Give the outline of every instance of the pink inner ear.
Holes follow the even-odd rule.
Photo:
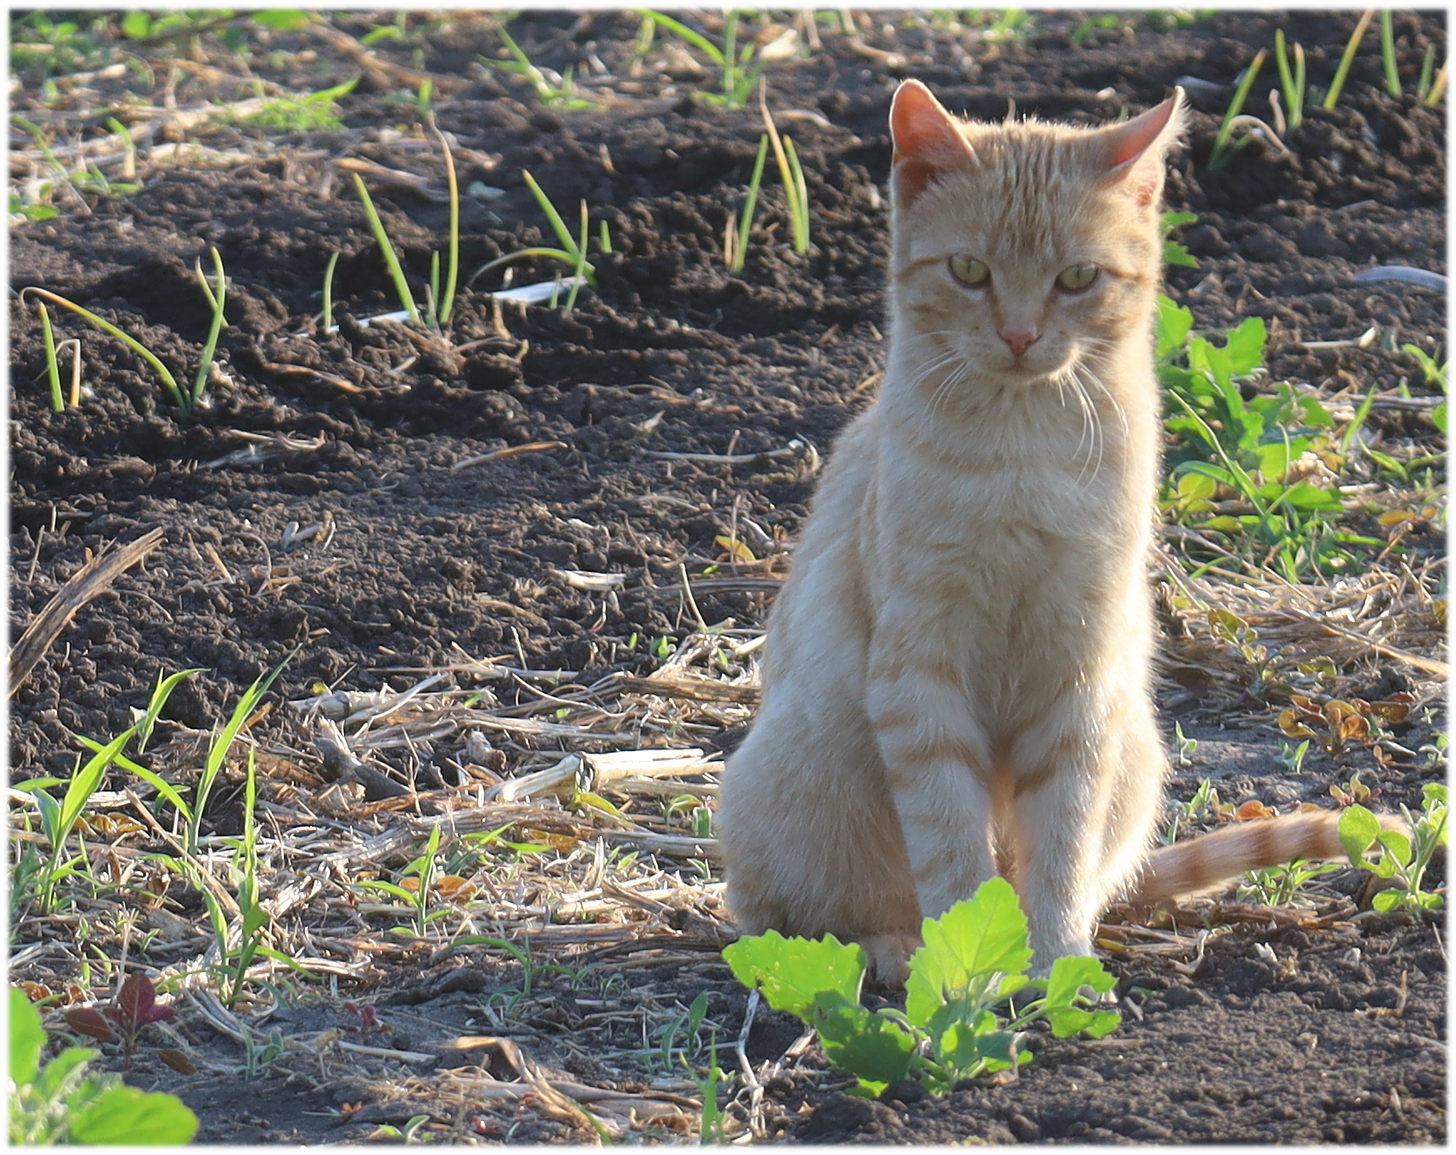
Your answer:
[[[890,121],[896,163],[907,161],[931,164],[951,162],[967,154],[968,148],[953,119],[921,82],[908,79],[900,85],[893,99]]]
[[[1129,121],[1103,132],[1105,144],[1104,164],[1110,170],[1133,161],[1157,141],[1177,112],[1181,96],[1180,91],[1154,108]]]

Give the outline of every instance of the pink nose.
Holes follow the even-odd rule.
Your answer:
[[[1039,335],[1031,330],[1004,330],[999,333],[1017,358],[1021,357],[1028,347],[1038,339]]]

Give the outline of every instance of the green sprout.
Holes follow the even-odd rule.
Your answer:
[[[1249,138],[1245,135],[1236,142],[1231,141],[1234,127],[1267,54],[1267,49],[1260,49],[1246,71],[1225,114],[1215,138],[1214,144],[1208,162],[1208,170],[1217,172],[1223,169],[1236,151],[1244,146]]]
[[[1293,48],[1294,65],[1292,70],[1286,54],[1284,31],[1276,28],[1275,44],[1276,62],[1279,72],[1287,114],[1287,127],[1292,131],[1300,127],[1304,117],[1304,104],[1306,89],[1306,59],[1302,45],[1296,43]]]
[[[397,294],[411,321],[417,325],[421,324],[421,317],[405,277],[397,255],[360,174],[354,173],[353,177],[372,230],[396,289]]]
[[[765,134],[760,137],[759,146],[744,205],[737,221],[730,215],[725,229],[724,244],[724,255],[725,263],[734,275],[741,273],[745,265],[750,231],[759,193],[769,145],[769,137]]]
[[[1336,107],[1359,44],[1377,11],[1373,9],[1365,12],[1357,24],[1346,46],[1330,87],[1321,106],[1326,110],[1332,110]]]

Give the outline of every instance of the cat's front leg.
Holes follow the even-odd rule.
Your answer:
[[[868,713],[888,778],[922,917],[938,917],[958,901],[971,897],[979,885],[996,873],[992,835],[991,758],[989,741],[977,722],[949,655],[935,652],[935,643],[920,633],[911,644],[877,647],[868,676]]]
[[[1092,933],[1109,891],[1102,867],[1103,845],[1107,838],[1110,804],[1117,777],[1107,753],[1107,721],[1093,721],[1097,711],[1084,702],[1061,701],[1047,711],[1043,726],[1014,743],[1010,757],[1014,794],[1012,808],[1016,839],[1016,886],[1028,919],[1035,974],[1046,974],[1057,957],[1092,955]]]

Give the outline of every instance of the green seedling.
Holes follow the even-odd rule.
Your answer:
[[[1295,43],[1293,50],[1293,70],[1286,56],[1284,31],[1276,28],[1275,49],[1286,111],[1288,129],[1292,131],[1299,128],[1303,121],[1303,113],[1306,90],[1306,59],[1302,45]]]
[[[1261,49],[1247,68],[1219,127],[1208,162],[1208,170],[1217,172],[1223,169],[1235,153],[1247,143],[1249,137],[1245,135],[1234,141],[1232,136],[1250,91],[1267,55],[1267,49]]]
[[[1392,97],[1399,98],[1401,94],[1401,87],[1398,70],[1394,39],[1393,22],[1393,14],[1391,10],[1385,9],[1380,11],[1380,34],[1383,66],[1387,90]]]
[[[1443,65],[1438,73],[1432,75],[1435,57],[1435,46],[1428,43],[1425,50],[1421,71],[1417,87],[1417,96],[1426,106],[1433,106],[1439,103],[1444,95],[1447,75],[1447,65]]]
[[[539,101],[544,105],[573,109],[590,108],[594,102],[579,95],[574,84],[574,68],[569,65],[565,73],[553,80],[552,75],[535,65],[507,32],[506,23],[498,23],[497,31],[514,60],[507,62],[478,57],[486,66],[524,76],[530,81]]]
[[[1326,110],[1333,110],[1337,104],[1358,47],[1375,14],[1375,9],[1365,11],[1358,22],[1346,46],[1329,89],[1321,106]]]
[[[1166,264],[1195,268],[1199,264],[1183,244],[1169,238],[1169,233],[1174,229],[1198,220],[1198,214],[1187,212],[1166,212],[1161,215],[1160,221],[1164,237],[1164,246],[1163,259]]]
[[[736,275],[742,272],[745,264],[751,227],[757,203],[769,145],[769,138],[765,133],[761,137],[745,201],[737,222],[729,214],[724,235],[724,259],[729,271]]]
[[[702,1099],[702,1111],[699,1130],[699,1145],[722,1145],[728,1142],[726,1131],[726,1119],[719,1102],[719,1091],[729,1080],[727,1074],[716,1064],[717,1036],[714,1031],[710,1039],[708,1063],[704,1074],[700,1076],[689,1067],[689,1074]]]
[[[1246,872],[1245,882],[1237,888],[1236,895],[1242,901],[1248,901],[1268,906],[1284,906],[1296,902],[1307,884],[1316,878],[1341,869],[1338,863],[1311,864],[1303,860],[1297,860],[1277,866]]]
[[[1443,394],[1447,392],[1447,376],[1449,362],[1434,357],[1416,344],[1410,343],[1401,346],[1401,350],[1416,360],[1420,367],[1424,376],[1424,383],[1429,387],[1439,387]],[[1431,411],[1430,420],[1444,436],[1447,432],[1447,401],[1443,398]]]
[[[11,1080],[8,1139],[15,1146],[71,1144],[147,1146],[189,1144],[200,1126],[196,1115],[173,1095],[145,1092],[125,1086],[119,1074],[88,1075],[87,1065],[99,1056],[95,1049],[70,1046],[42,1067],[40,1061],[47,1037],[39,1014],[23,991],[12,988],[9,993],[9,1074]]]
[[[234,741],[268,690],[297,652],[296,650],[266,677],[260,677],[241,697],[225,725],[213,734],[191,805],[185,800],[173,785],[152,771],[128,759],[118,758],[118,765],[142,778],[154,787],[162,798],[173,806],[186,823],[185,847],[189,854],[195,854],[200,846],[201,825],[213,787]]]
[[[1186,768],[1192,765],[1191,755],[1197,750],[1199,744],[1197,740],[1185,737],[1181,728],[1181,723],[1175,722],[1176,758],[1177,766]]]
[[[1031,959],[1026,918],[1009,883],[997,876],[982,884],[972,899],[957,904],[940,918],[923,921],[924,945],[911,957],[905,1011],[886,1009],[871,1013],[858,999],[867,964],[863,948],[828,937],[814,941],[784,937],[775,932],[741,939],[722,952],[734,974],[747,986],[758,988],[772,1008],[793,1014],[818,1031],[829,1060],[858,1078],[857,1094],[875,1096],[894,1081],[914,1074],[935,1094],[946,1094],[959,1080],[1020,1066],[1032,1057],[1022,1046],[1024,1031],[1036,1020],[1046,1021],[1056,1037],[1105,1035],[1121,1021],[1117,1012],[1086,1009],[1085,986],[1100,995],[1112,991],[1113,979],[1093,957],[1068,957],[1054,960],[1042,996],[1027,998]]]
[[[226,840],[235,850],[234,865],[239,857],[243,863],[241,871],[234,866],[230,871],[237,889],[237,905],[241,916],[235,948],[228,949],[230,938],[225,915],[219,902],[207,887],[201,891],[208,908],[226,967],[224,1004],[231,1010],[241,993],[245,975],[255,956],[261,952],[275,958],[285,958],[263,946],[263,935],[272,918],[259,900],[257,837],[255,814],[256,802],[256,769],[254,752],[249,749],[243,817],[244,827],[241,839]]]
[[[743,108],[761,71],[761,66],[751,67],[756,48],[752,42],[738,46],[737,35],[740,13],[733,9],[724,14],[723,44],[719,46],[700,33],[677,20],[656,11],[634,10],[647,22],[660,25],[706,54],[720,72],[720,94],[704,94],[704,99],[731,109]]]
[[[220,256],[216,248],[211,248],[216,280],[211,286],[199,272],[199,280],[213,314],[208,340],[202,351],[196,376],[192,388],[185,392],[166,365],[150,350],[129,334],[87,309],[50,291],[31,286],[20,291],[21,300],[29,293],[74,312],[105,332],[120,340],[145,360],[157,372],[169,397],[184,413],[190,415],[201,401],[212,370],[217,340],[224,320],[223,312],[226,296],[226,280]]]
[[[412,322],[417,325],[422,322],[414,297],[410,290],[395,250],[362,179],[356,172],[353,177],[374,236],[383,256],[400,301]]]
[[[569,265],[593,287],[597,286],[594,266],[585,259],[585,230],[580,240],[572,235],[558,211],[531,174],[523,168],[522,177],[551,225],[562,246],[562,248],[530,247],[512,252],[487,263],[472,275],[471,281],[484,273],[511,262],[522,259],[549,258]],[[584,221],[586,216],[585,202],[581,202]]]
[[[47,913],[55,909],[57,886],[78,871],[89,869],[84,843],[76,856],[68,856],[66,843],[92,796],[99,788],[108,767],[119,760],[122,750],[135,731],[130,727],[105,746],[88,742],[96,751],[83,767],[79,755],[63,797],[59,802],[46,791],[60,782],[53,778],[42,778],[16,783],[14,788],[30,792],[39,809],[42,831],[49,847],[48,857],[39,865],[35,896],[39,910]]]
[[[360,77],[356,76],[340,84],[314,93],[265,99],[259,110],[243,118],[241,122],[244,126],[278,132],[338,131],[343,128],[336,102],[354,89]],[[262,96],[261,83],[258,84],[258,96]]]
[[[324,277],[322,293],[322,310],[321,317],[322,331],[327,334],[334,328],[332,316],[332,290],[335,271],[340,253],[335,251],[330,254],[327,262]]]
[[[1346,807],[1340,818],[1339,833],[1343,846],[1355,866],[1372,870],[1378,877],[1394,880],[1395,886],[1376,893],[1372,904],[1377,911],[1407,910],[1414,913],[1439,910],[1444,904],[1443,894],[1422,890],[1424,875],[1438,846],[1446,844],[1447,788],[1444,784],[1428,783],[1423,786],[1423,806],[1419,815],[1414,815],[1402,804],[1401,810],[1410,830],[1410,837],[1401,831],[1384,828],[1369,810],[1357,804]],[[1379,855],[1372,860],[1367,857],[1373,850]]]
[[[411,887],[379,880],[361,880],[354,884],[361,888],[386,894],[399,900],[414,911],[414,923],[412,927],[397,926],[390,929],[392,933],[413,935],[418,938],[426,937],[430,923],[448,914],[448,910],[444,909],[431,913],[429,909],[430,894],[438,876],[435,859],[440,847],[441,827],[435,824],[431,829],[424,852],[405,866],[402,872],[402,879],[413,881],[415,885]]]
[[[431,324],[437,331],[448,325],[452,315],[457,288],[459,260],[460,204],[457,172],[447,139],[437,126],[432,114],[427,114],[425,122],[440,144],[445,164],[449,205],[449,215],[446,282],[441,296],[438,281],[438,254],[432,252],[431,307]]]
[[[792,233],[794,251],[800,254],[807,252],[810,241],[810,227],[807,190],[803,170],[791,139],[780,136],[767,106],[762,85],[760,91],[760,110],[781,176]]]
[[[53,330],[48,311],[43,303],[38,303],[37,307],[41,321],[46,358],[46,367],[53,411],[58,412],[64,411],[64,400],[61,388],[56,347]]]
[[[1305,739],[1296,746],[1286,742],[1281,742],[1281,750],[1278,759],[1288,773],[1297,774],[1302,772],[1304,761],[1310,746],[1310,739]]]

